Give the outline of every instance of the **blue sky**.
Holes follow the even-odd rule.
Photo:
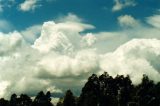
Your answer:
[[[70,13],[76,14],[77,16],[82,18],[87,23],[94,25],[97,28],[91,31],[93,32],[104,31],[111,31],[119,29],[119,26],[117,22],[117,18],[118,16],[127,14],[132,16],[137,19],[142,21],[146,19],[145,18],[150,16],[156,13],[158,10],[160,6],[160,1],[158,0],[120,0],[119,3],[121,3],[124,7],[121,8],[115,11],[114,12],[113,7],[116,5],[115,0],[66,0],[68,1],[60,0],[32,0],[35,1],[32,5],[28,5],[30,6],[28,10],[24,10],[20,8],[21,4],[25,3],[25,0],[8,0],[8,2],[5,0],[1,0],[1,7],[2,9],[0,18],[7,21],[14,26],[13,27],[12,29],[17,30],[23,30],[28,27],[33,26],[31,25],[41,24],[46,21],[56,19],[56,18],[67,14]],[[131,3],[125,6],[127,2]]]
[[[140,83],[143,74],[148,75],[150,79],[154,80],[156,82],[160,81],[160,69],[159,65],[160,57],[160,0],[0,0],[0,76],[0,88],[0,97],[8,97],[13,93],[26,93],[33,96],[41,90],[54,92],[58,95],[63,93],[68,89],[72,89],[77,95],[81,93],[81,88],[84,84],[89,76],[94,73],[101,74],[105,71],[114,77],[118,74],[129,75],[134,84]]]

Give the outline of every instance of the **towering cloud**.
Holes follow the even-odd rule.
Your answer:
[[[139,83],[141,79],[143,74],[146,74],[152,79],[156,82],[159,81],[160,73],[159,71],[160,69],[158,61],[160,60],[160,40],[154,39],[135,39],[128,42],[120,46],[115,50],[111,52],[106,52],[104,48],[107,48],[108,45],[105,45],[104,41],[114,34],[104,33],[107,37],[101,34],[97,35],[91,34],[92,33],[82,35],[81,32],[89,28],[94,28],[94,26],[82,23],[82,20],[78,20],[76,16],[70,15],[72,17],[72,21],[65,18],[65,21],[61,21],[60,23],[56,23],[52,21],[46,22],[42,25],[40,37],[39,37],[34,41],[33,45],[27,43],[19,32],[13,32],[8,34],[0,33],[0,73],[2,73],[0,76],[0,84],[3,85],[0,89],[0,96],[8,96],[14,92],[19,94],[23,92],[32,95],[36,94],[40,90],[50,90],[54,92],[60,93],[69,88],[74,89],[80,89],[89,75],[93,73],[102,73],[106,71],[113,76],[115,76],[118,74],[130,75],[132,80],[135,84]],[[101,48],[97,48],[100,46],[104,46]],[[114,37],[111,38],[115,39]]]

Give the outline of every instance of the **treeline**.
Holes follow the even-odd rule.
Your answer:
[[[99,76],[95,75],[97,74],[92,74],[88,79],[88,80],[82,89],[81,95],[78,97],[74,96],[71,90],[67,90],[64,97],[59,99],[57,105],[51,103],[51,93],[49,92],[48,91],[45,95],[41,90],[33,100],[28,96],[24,94],[20,95],[18,98],[16,94],[11,95],[11,97],[9,101],[2,98],[0,100],[0,106],[160,106],[160,82],[156,84],[145,75],[143,75],[142,82],[138,85],[133,85],[131,80],[129,76],[117,75],[114,79],[113,77],[108,75],[109,74],[105,72],[105,73]]]

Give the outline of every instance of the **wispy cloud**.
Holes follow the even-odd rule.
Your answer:
[[[38,1],[40,0],[25,0],[23,3],[19,4],[19,8],[20,10],[25,12],[26,11],[32,11],[41,6],[42,5],[38,4]]]
[[[112,11],[115,11],[113,12],[118,11],[119,11],[127,7],[131,7],[130,6],[132,7],[136,5],[135,0],[114,0],[115,5],[113,6]]]
[[[147,18],[147,22],[151,25],[157,28],[160,28],[160,15],[154,15],[152,16]]]

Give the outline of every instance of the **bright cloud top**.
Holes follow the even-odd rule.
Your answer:
[[[45,91],[51,89],[53,92],[60,93],[69,88],[74,89],[80,89],[84,82],[87,77],[93,73],[103,73],[104,71],[108,72],[111,76],[116,76],[117,74],[130,75],[132,80],[135,84],[139,83],[141,79],[143,74],[147,74],[150,78],[156,82],[160,80],[160,69],[159,65],[160,55],[160,40],[156,39],[134,39],[130,41],[129,40],[128,32],[109,32],[105,32],[96,34],[88,33],[84,34],[79,33],[85,30],[94,28],[94,26],[87,24],[83,23],[78,17],[72,14],[69,14],[68,17],[72,17],[72,20],[68,20],[68,18],[64,16],[64,20],[60,19],[58,23],[51,21],[45,22],[42,26],[40,36],[34,41],[33,45],[27,43],[24,36],[24,32],[20,33],[16,31],[8,34],[0,33],[0,72],[4,74],[0,74],[0,84],[5,85],[2,87],[0,87],[0,96],[5,96],[7,97],[14,92],[18,94],[23,93],[27,93],[33,95],[41,90]],[[110,47],[106,44],[107,40],[112,42],[118,39],[122,41],[128,42],[120,46],[115,50],[111,52],[107,52],[106,48]],[[121,34],[121,38],[115,38],[115,36]],[[136,36],[138,33],[137,31],[132,35]],[[151,28],[146,31],[151,31],[154,29]],[[33,28],[38,29],[39,31],[39,26]],[[30,31],[29,29],[25,30],[29,33]],[[147,29],[142,29],[143,31]]]

